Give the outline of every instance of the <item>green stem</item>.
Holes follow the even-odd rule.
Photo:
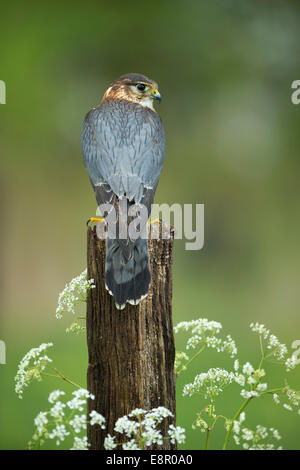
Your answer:
[[[193,360],[197,358],[200,354],[205,349],[206,345],[205,343],[200,349],[186,364],[179,370],[178,375],[190,365]]]
[[[212,429],[212,420],[214,408],[214,402],[215,398],[213,395],[212,399],[210,413],[209,425],[208,425],[206,438],[205,449],[206,450],[208,450],[209,439],[210,437],[210,433]]]
[[[261,359],[258,369],[261,369],[262,364],[265,358],[264,353],[262,341],[262,338],[260,334],[259,338],[261,353],[262,356]]]
[[[57,375],[56,376],[51,374],[43,373],[45,375],[53,376],[59,378],[60,378],[65,381],[69,383],[75,387],[79,389],[84,388],[82,387],[73,381],[64,376],[56,367],[49,366],[51,369],[55,371]]]
[[[223,446],[223,450],[226,450],[230,437],[233,428],[234,422],[234,421],[238,419],[240,415],[249,403],[250,401],[253,397],[249,397],[251,398],[246,399],[234,417],[230,425],[230,426],[226,435],[225,441]]]

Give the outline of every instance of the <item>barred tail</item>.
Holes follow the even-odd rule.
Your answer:
[[[148,247],[147,239],[140,238],[131,244],[129,251],[130,255],[124,252],[124,247],[120,244],[120,240],[107,238],[106,245],[106,262],[105,269],[106,287],[110,294],[114,296],[116,307],[123,310],[127,302],[131,304],[135,305],[147,295],[151,278],[150,275]]]

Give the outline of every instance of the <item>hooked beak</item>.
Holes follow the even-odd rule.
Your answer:
[[[162,97],[158,90],[156,89],[152,91],[151,97],[154,99],[159,101],[160,103],[162,98]]]

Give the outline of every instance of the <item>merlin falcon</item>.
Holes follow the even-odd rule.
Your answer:
[[[161,100],[157,83],[141,74],[131,73],[122,76],[111,84],[105,93],[100,105],[89,112],[85,117],[82,133],[82,149],[84,162],[100,209],[107,223],[110,212],[109,208],[113,208],[116,215],[116,236],[112,238],[108,230],[106,244],[105,280],[106,288],[113,297],[117,308],[122,310],[127,303],[136,305],[147,295],[151,278],[150,273],[147,237],[130,236],[129,224],[132,219],[129,215],[131,206],[147,208],[147,219],[150,214],[164,159],[165,147],[165,138],[162,122],[153,105],[154,100]],[[101,207],[106,207],[104,215]],[[141,234],[144,228],[139,226]],[[91,221],[98,221],[92,217]]]

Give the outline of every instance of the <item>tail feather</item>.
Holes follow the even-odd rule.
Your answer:
[[[128,256],[124,255],[123,248],[119,240],[107,238],[106,247],[106,264],[105,268],[106,288],[114,297],[117,308],[123,309],[127,302],[131,304],[135,305],[147,295],[151,278],[150,274],[149,261],[148,244],[146,239],[139,238],[134,242],[132,242],[130,247],[132,255],[128,260]]]

